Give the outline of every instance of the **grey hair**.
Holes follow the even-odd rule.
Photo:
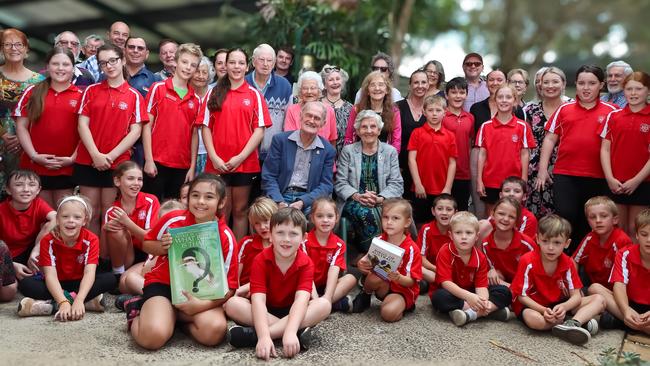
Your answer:
[[[301,108],[301,116],[308,107],[313,104],[319,105],[322,111],[322,116],[321,114],[323,125],[326,121],[327,115],[327,109],[325,105],[322,102],[318,101],[309,101],[311,102],[306,102]]]
[[[322,91],[324,88],[323,80],[319,74],[313,71],[304,71],[299,77],[296,84],[298,94],[302,86],[302,83],[306,80],[313,80],[317,81],[319,89]]]
[[[370,118],[370,119],[374,119],[376,123],[378,128],[380,131],[383,129],[384,123],[380,115],[377,113],[371,110],[364,110],[357,114],[357,115],[354,122],[354,129],[357,130],[359,129],[361,124],[362,120]]]
[[[65,34],[68,33],[72,35],[73,35],[77,42],[78,43],[80,42],[78,37],[74,32],[70,31],[64,31],[60,33],[54,38],[54,47],[59,42],[61,37]],[[75,59],[75,61],[78,59],[81,51],[81,43],[78,48],[76,53],[73,55]]]
[[[340,67],[338,71],[334,70],[330,71],[329,73],[325,72],[325,69],[334,67],[333,65],[325,64],[321,70],[320,75],[322,79],[323,83],[325,83],[327,76],[328,76],[333,72],[338,72],[340,75],[344,84],[348,83],[349,78],[349,74],[343,69],[341,68]]]
[[[385,61],[387,63],[388,67],[389,77],[392,78],[395,69],[395,65],[392,59],[392,57],[385,53],[380,51],[376,54],[373,57],[370,64],[371,68],[374,65],[377,60],[381,59]]]
[[[275,61],[276,57],[276,53],[272,46],[269,45],[265,43],[259,45],[253,50],[252,57],[254,60],[258,55],[259,53],[263,51],[267,51],[271,52],[273,56],[273,60]]]
[[[102,46],[104,43],[104,39],[100,36],[95,34],[91,34],[84,39],[84,44],[82,45],[86,46],[89,42],[90,41],[95,41],[97,40],[102,42]]]
[[[216,74],[216,71],[214,66],[210,59],[206,56],[202,56],[200,60],[199,64],[197,68],[203,65],[207,65],[208,69],[208,79],[209,81],[213,80]]]
[[[633,68],[627,63],[621,60],[617,60],[612,62],[608,64],[606,68],[606,72],[607,72],[613,67],[623,67],[624,69],[624,75],[627,76],[632,73],[633,73]]]

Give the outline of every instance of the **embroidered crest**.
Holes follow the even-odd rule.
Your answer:
[[[77,104],[77,100],[71,100],[70,99],[69,104],[72,108],[75,108]]]
[[[84,254],[79,254],[77,257],[77,261],[80,265],[81,264],[84,262],[85,256]]]
[[[605,120],[605,116],[599,116],[598,118],[598,122],[599,124],[603,122]]]
[[[247,98],[246,98],[242,100],[243,104],[243,105],[248,106],[252,105],[251,104],[251,100]]]
[[[330,252],[328,253],[327,254],[327,263],[331,264],[332,262],[333,256],[331,252]]]
[[[603,263],[606,269],[607,268],[611,268],[613,264],[612,260],[609,258],[605,258],[604,263]]]
[[[188,104],[188,108],[193,109],[194,109],[194,105],[193,101],[189,101]]]
[[[560,289],[563,295],[563,297],[568,297],[570,296],[568,287],[566,285],[564,280],[561,279],[557,281],[558,288]]]
[[[650,125],[646,123],[642,123],[640,126],[640,131],[643,133],[648,133],[650,130]]]
[[[512,142],[516,142],[515,143],[519,141],[519,138],[517,134],[513,134],[512,137]]]
[[[122,110],[126,110],[128,107],[127,103],[123,101],[122,101],[118,104],[118,108]]]
[[[144,210],[140,210],[138,214],[138,219],[140,220],[144,220],[146,217],[146,211]]]

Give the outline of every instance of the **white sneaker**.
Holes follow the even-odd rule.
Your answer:
[[[449,315],[452,321],[456,326],[460,327],[464,325],[469,322],[469,316],[465,311],[458,309],[456,309],[449,312]]]
[[[31,298],[25,297],[19,302],[17,311],[18,315],[22,317],[35,316],[39,316],[52,315],[54,311],[54,307],[51,300],[36,300]]]
[[[594,318],[591,318],[587,323],[583,324],[583,328],[584,328],[588,330],[591,336],[595,336],[599,331],[599,325],[598,321]]]

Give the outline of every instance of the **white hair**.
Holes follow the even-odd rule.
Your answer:
[[[614,67],[623,67],[624,69],[624,75],[626,76],[634,72],[633,71],[632,66],[627,63],[621,60],[617,60],[612,62],[608,64],[606,68],[606,72],[609,72],[610,69]]]
[[[322,91],[324,88],[323,80],[319,74],[313,71],[304,71],[299,77],[296,84],[297,86],[297,91],[299,92],[302,86],[302,83],[306,80],[315,80],[317,83],[320,90]]]
[[[309,101],[311,102],[306,102],[301,108],[301,118],[304,111],[312,105],[317,105],[321,108],[322,112],[321,114],[322,122],[323,126],[325,124],[327,116],[327,108],[322,102],[318,101]]]
[[[55,36],[54,41],[54,45],[55,47],[60,40],[63,35],[67,33],[73,35],[79,45],[77,50],[75,54],[73,55],[76,61],[79,58],[81,47],[80,41],[78,37],[74,32],[70,31],[64,31]]]
[[[383,129],[384,123],[380,115],[372,110],[364,110],[357,114],[357,115],[354,122],[354,129],[357,130],[361,127],[361,122],[365,119],[374,119],[376,123],[378,128],[380,131]]]
[[[252,57],[253,59],[257,58],[260,52],[267,51],[271,53],[274,61],[276,58],[276,54],[274,48],[269,45],[265,43],[259,45],[253,50]]]
[[[205,65],[208,67],[208,79],[209,81],[213,80],[216,74],[216,71],[214,65],[211,61],[207,56],[202,56],[199,63],[197,70],[200,66]]]
[[[84,39],[84,46],[88,45],[89,41],[101,41],[103,46],[104,42],[104,41],[102,37],[98,35],[94,34],[91,34]]]

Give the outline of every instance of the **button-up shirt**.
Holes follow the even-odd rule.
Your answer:
[[[308,185],[308,179],[311,161],[312,152],[317,148],[325,149],[321,141],[317,136],[309,146],[305,147],[300,138],[300,130],[296,130],[287,138],[292,141],[295,141],[298,147],[296,153],[293,172],[288,187],[293,187],[307,189]]]

